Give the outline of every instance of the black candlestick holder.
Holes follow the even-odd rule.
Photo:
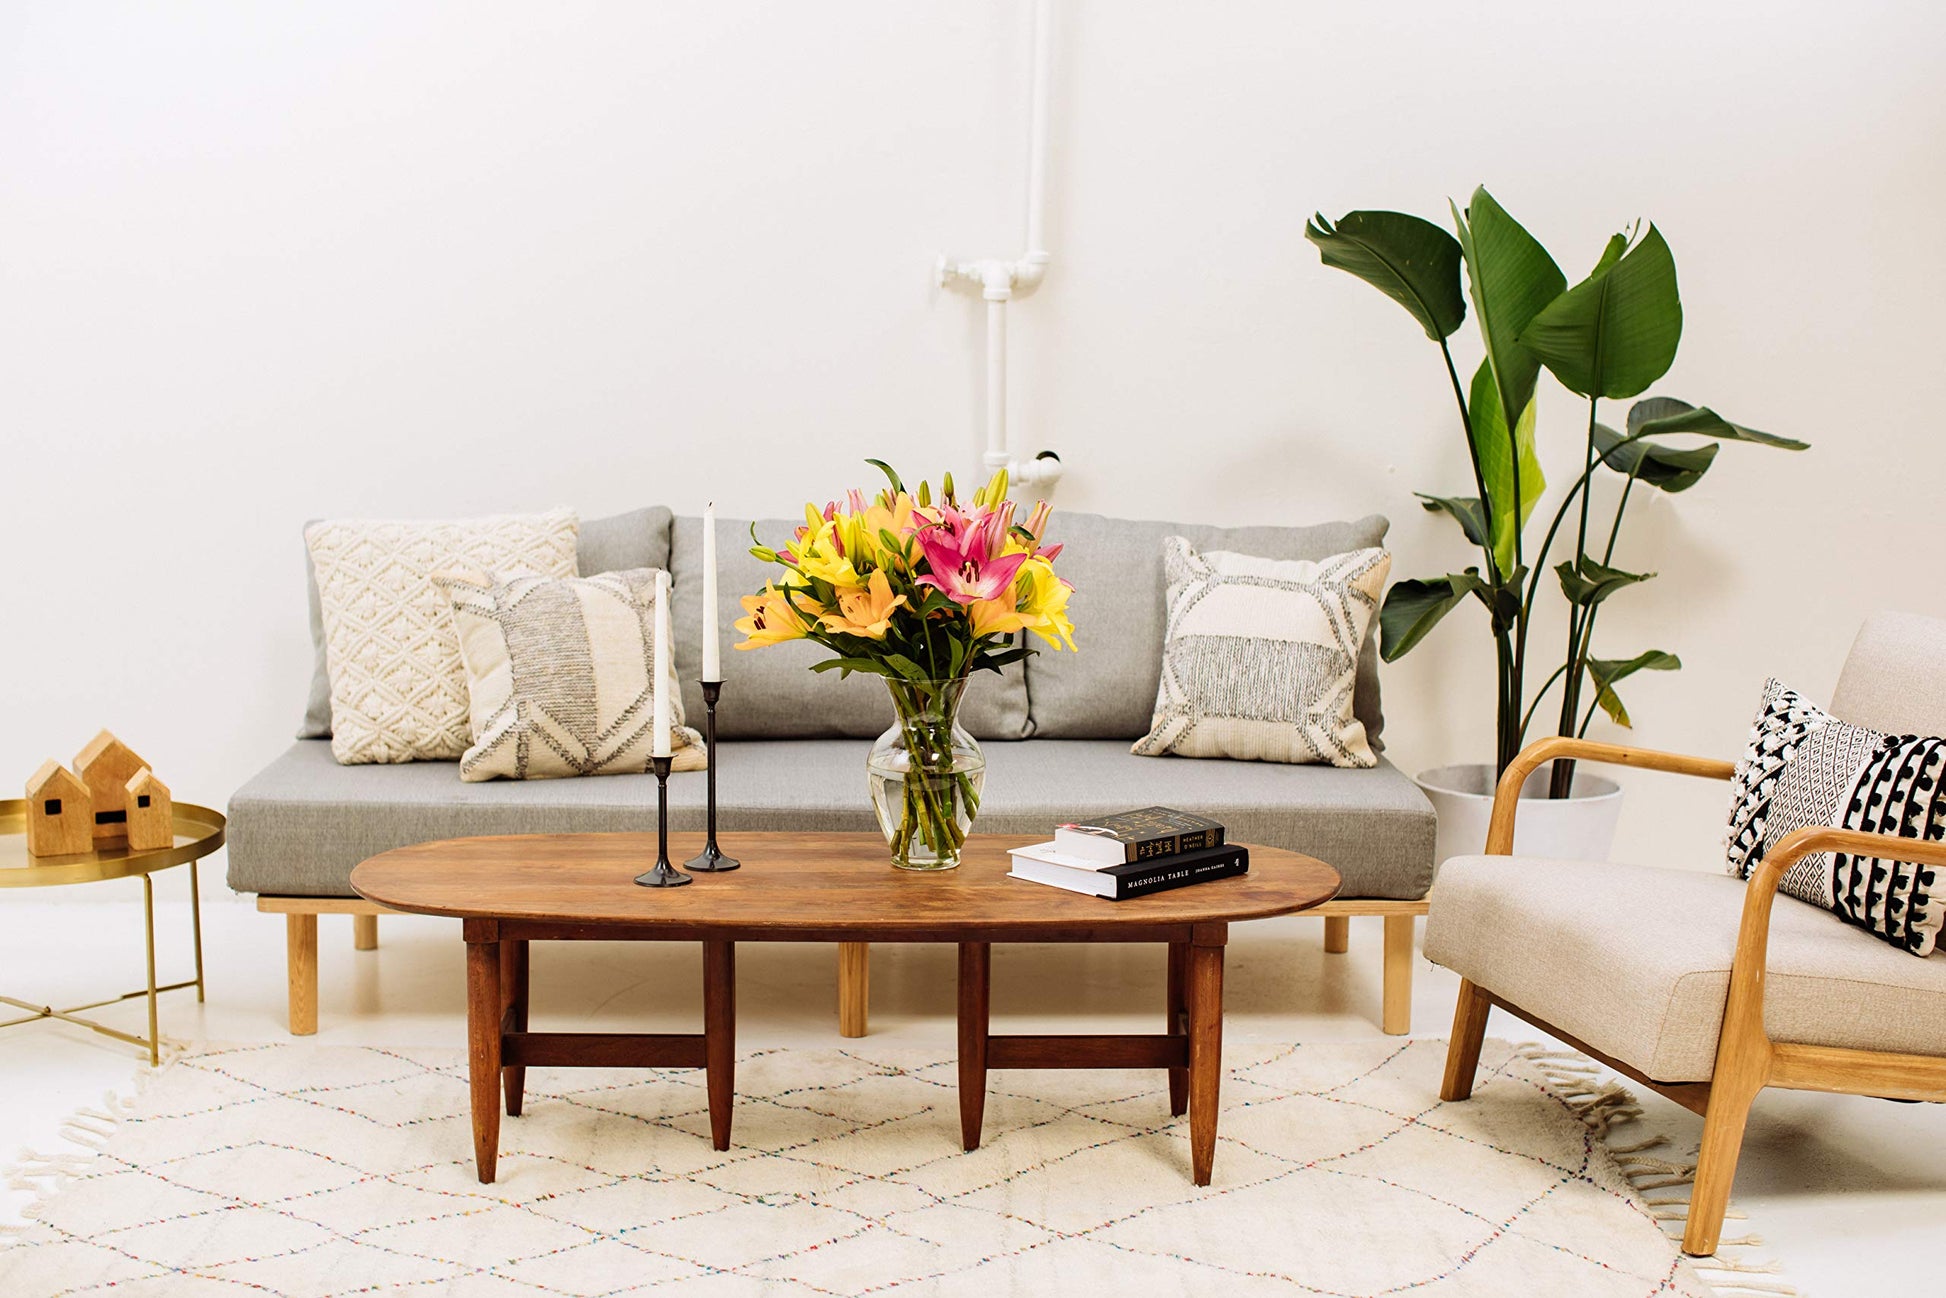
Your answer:
[[[694,879],[673,869],[668,857],[668,811],[667,784],[672,766],[672,757],[658,756],[650,759],[658,784],[658,858],[653,869],[637,877],[634,881],[638,885],[657,888],[681,886],[692,883]]]
[[[717,845],[716,750],[716,708],[724,683],[720,681],[702,681],[701,686],[706,707],[706,729],[707,841],[702,853],[686,863],[683,869],[693,873],[727,872],[740,868],[740,861],[724,854]]]

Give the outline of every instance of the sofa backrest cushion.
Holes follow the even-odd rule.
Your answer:
[[[892,724],[893,712],[885,686],[876,676],[856,673],[841,680],[836,672],[814,673],[810,666],[832,655],[806,640],[741,651],[732,648],[742,638],[732,624],[743,615],[740,598],[758,591],[783,571],[749,554],[751,521],[717,518],[718,616],[725,687],[718,706],[718,737],[732,739],[874,738]],[[684,713],[699,728],[705,715],[700,686],[703,564],[702,519],[685,516],[675,520],[671,553],[675,666],[683,688]],[[1029,735],[1027,685],[1019,663],[1000,674],[977,672],[966,692],[959,721],[979,739],[1023,739]],[[802,519],[758,521],[758,541],[774,550],[788,543]]]
[[[1149,731],[1159,685],[1166,621],[1163,543],[1168,536],[1183,536],[1199,551],[1222,550],[1273,560],[1317,560],[1382,544],[1390,523],[1382,516],[1296,527],[1262,526],[1229,527],[1120,519],[1056,509],[1044,541],[1065,544],[1055,569],[1075,587],[1069,605],[1079,653],[1037,653],[1025,662],[1033,732],[1038,738],[1135,740]],[[1375,751],[1382,750],[1376,636],[1368,636],[1359,656],[1354,711]]]
[[[577,540],[577,565],[580,576],[645,567],[668,568],[672,512],[664,506],[652,506],[613,516],[580,522]],[[308,608],[314,655],[314,669],[305,714],[297,739],[328,738],[333,732],[322,610],[315,572],[307,546],[305,559]],[[318,519],[306,523],[307,530]]]
[[[1845,722],[1892,734],[1934,736],[1946,735],[1946,621],[1908,613],[1882,612],[1867,619],[1858,633],[1831,699],[1830,712]]]

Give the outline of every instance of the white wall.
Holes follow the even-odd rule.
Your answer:
[[[972,474],[982,422],[978,306],[929,288],[932,257],[1018,250],[1028,3],[906,3],[70,5],[47,0],[0,9],[0,770],[7,783],[109,723],[151,757],[182,796],[220,804],[296,727],[309,668],[298,531],[307,516],[453,514],[569,503],[592,516],[645,502],[775,512],[867,477],[864,455]],[[1806,456],[1727,447],[1712,478],[1686,497],[1644,501],[1620,559],[1666,575],[1604,617],[1603,648],[1678,650],[1689,670],[1631,684],[1640,743],[1732,755],[1767,671],[1827,692],[1857,619],[1878,606],[1939,610],[1946,249],[1930,232],[1945,204],[1946,84],[1936,76],[1946,12],[1926,4],[1727,6],[1655,0],[1618,12],[1555,4],[1060,3],[1048,285],[1015,312],[1014,418],[1071,467],[1059,504],[1136,515],[1271,523],[1387,511],[1402,575],[1464,563],[1456,537],[1413,505],[1412,489],[1462,491],[1467,479],[1437,353],[1394,305],[1318,262],[1301,229],[1310,212],[1390,205],[1434,216],[1482,179],[1579,275],[1610,231],[1639,214],[1661,224],[1682,266],[1689,336],[1664,390],[1817,444]],[[1408,768],[1487,755],[1491,675],[1478,620],[1465,615],[1385,676],[1394,755]],[[1624,851],[1712,857],[1721,791],[1639,785]],[[1543,456],[1565,481],[1582,413],[1556,388],[1544,400]]]

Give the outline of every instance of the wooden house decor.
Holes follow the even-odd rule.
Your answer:
[[[26,836],[28,853],[38,856],[64,855],[91,851],[94,841],[93,802],[87,785],[73,773],[50,758],[33,773],[26,785]]]
[[[169,788],[156,777],[150,768],[143,766],[125,785],[125,803],[127,810],[126,830],[128,845],[132,850],[141,851],[164,849],[175,846],[172,802]]]
[[[93,803],[93,835],[96,840],[124,838],[128,822],[127,794],[130,780],[148,764],[110,732],[104,729],[75,757],[75,772],[88,787]]]

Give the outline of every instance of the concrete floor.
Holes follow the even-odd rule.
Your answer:
[[[1735,1199],[1799,1292],[1824,1296],[1938,1290],[1946,1243],[1946,1106],[1905,1105],[1858,1098],[1770,1092],[1758,1102],[1740,1169]],[[387,917],[377,952],[354,952],[348,917],[321,919],[320,1043],[464,1046],[463,956],[455,922],[419,917]],[[1319,921],[1294,918],[1237,926],[1225,971],[1228,1040],[1324,1040],[1375,1037],[1380,977],[1379,920],[1353,920],[1350,954],[1325,956]],[[68,1005],[141,983],[140,892],[131,884],[93,886],[96,897],[126,888],[117,900],[47,902],[17,893],[0,906],[0,993]],[[696,948],[564,943],[537,949],[532,962],[535,1026],[693,1032],[700,1021],[700,961]],[[996,1027],[1011,1031],[1154,1031],[1162,994],[1162,956],[1151,948],[1004,947],[994,951],[993,1010]],[[284,1035],[284,923],[225,893],[212,870],[204,918],[210,1001],[179,991],[162,998],[163,1033],[183,1041],[251,1042]],[[24,1148],[59,1149],[58,1124],[70,1111],[130,1085],[145,1065],[137,1049],[69,1025],[41,1022],[0,1032],[0,1162]],[[835,1046],[835,950],[820,946],[747,944],[739,952],[739,1044]],[[872,1033],[877,1040],[950,1053],[954,1048],[952,947],[876,947],[873,960]],[[1419,961],[1413,1026],[1424,1035],[1443,1035],[1450,1023],[1455,978]],[[172,900],[158,906],[163,981],[186,976],[189,958],[187,906]],[[1701,1121],[1653,1094],[1642,1096],[1652,1130],[1667,1132],[1682,1155],[1694,1149]],[[139,1000],[104,1012],[111,1021],[139,1032],[144,1013]],[[1506,1039],[1540,1039],[1520,1022],[1496,1013],[1491,1032]],[[0,1189],[0,1220],[17,1220],[23,1193]],[[164,878],[164,896],[182,885]]]

